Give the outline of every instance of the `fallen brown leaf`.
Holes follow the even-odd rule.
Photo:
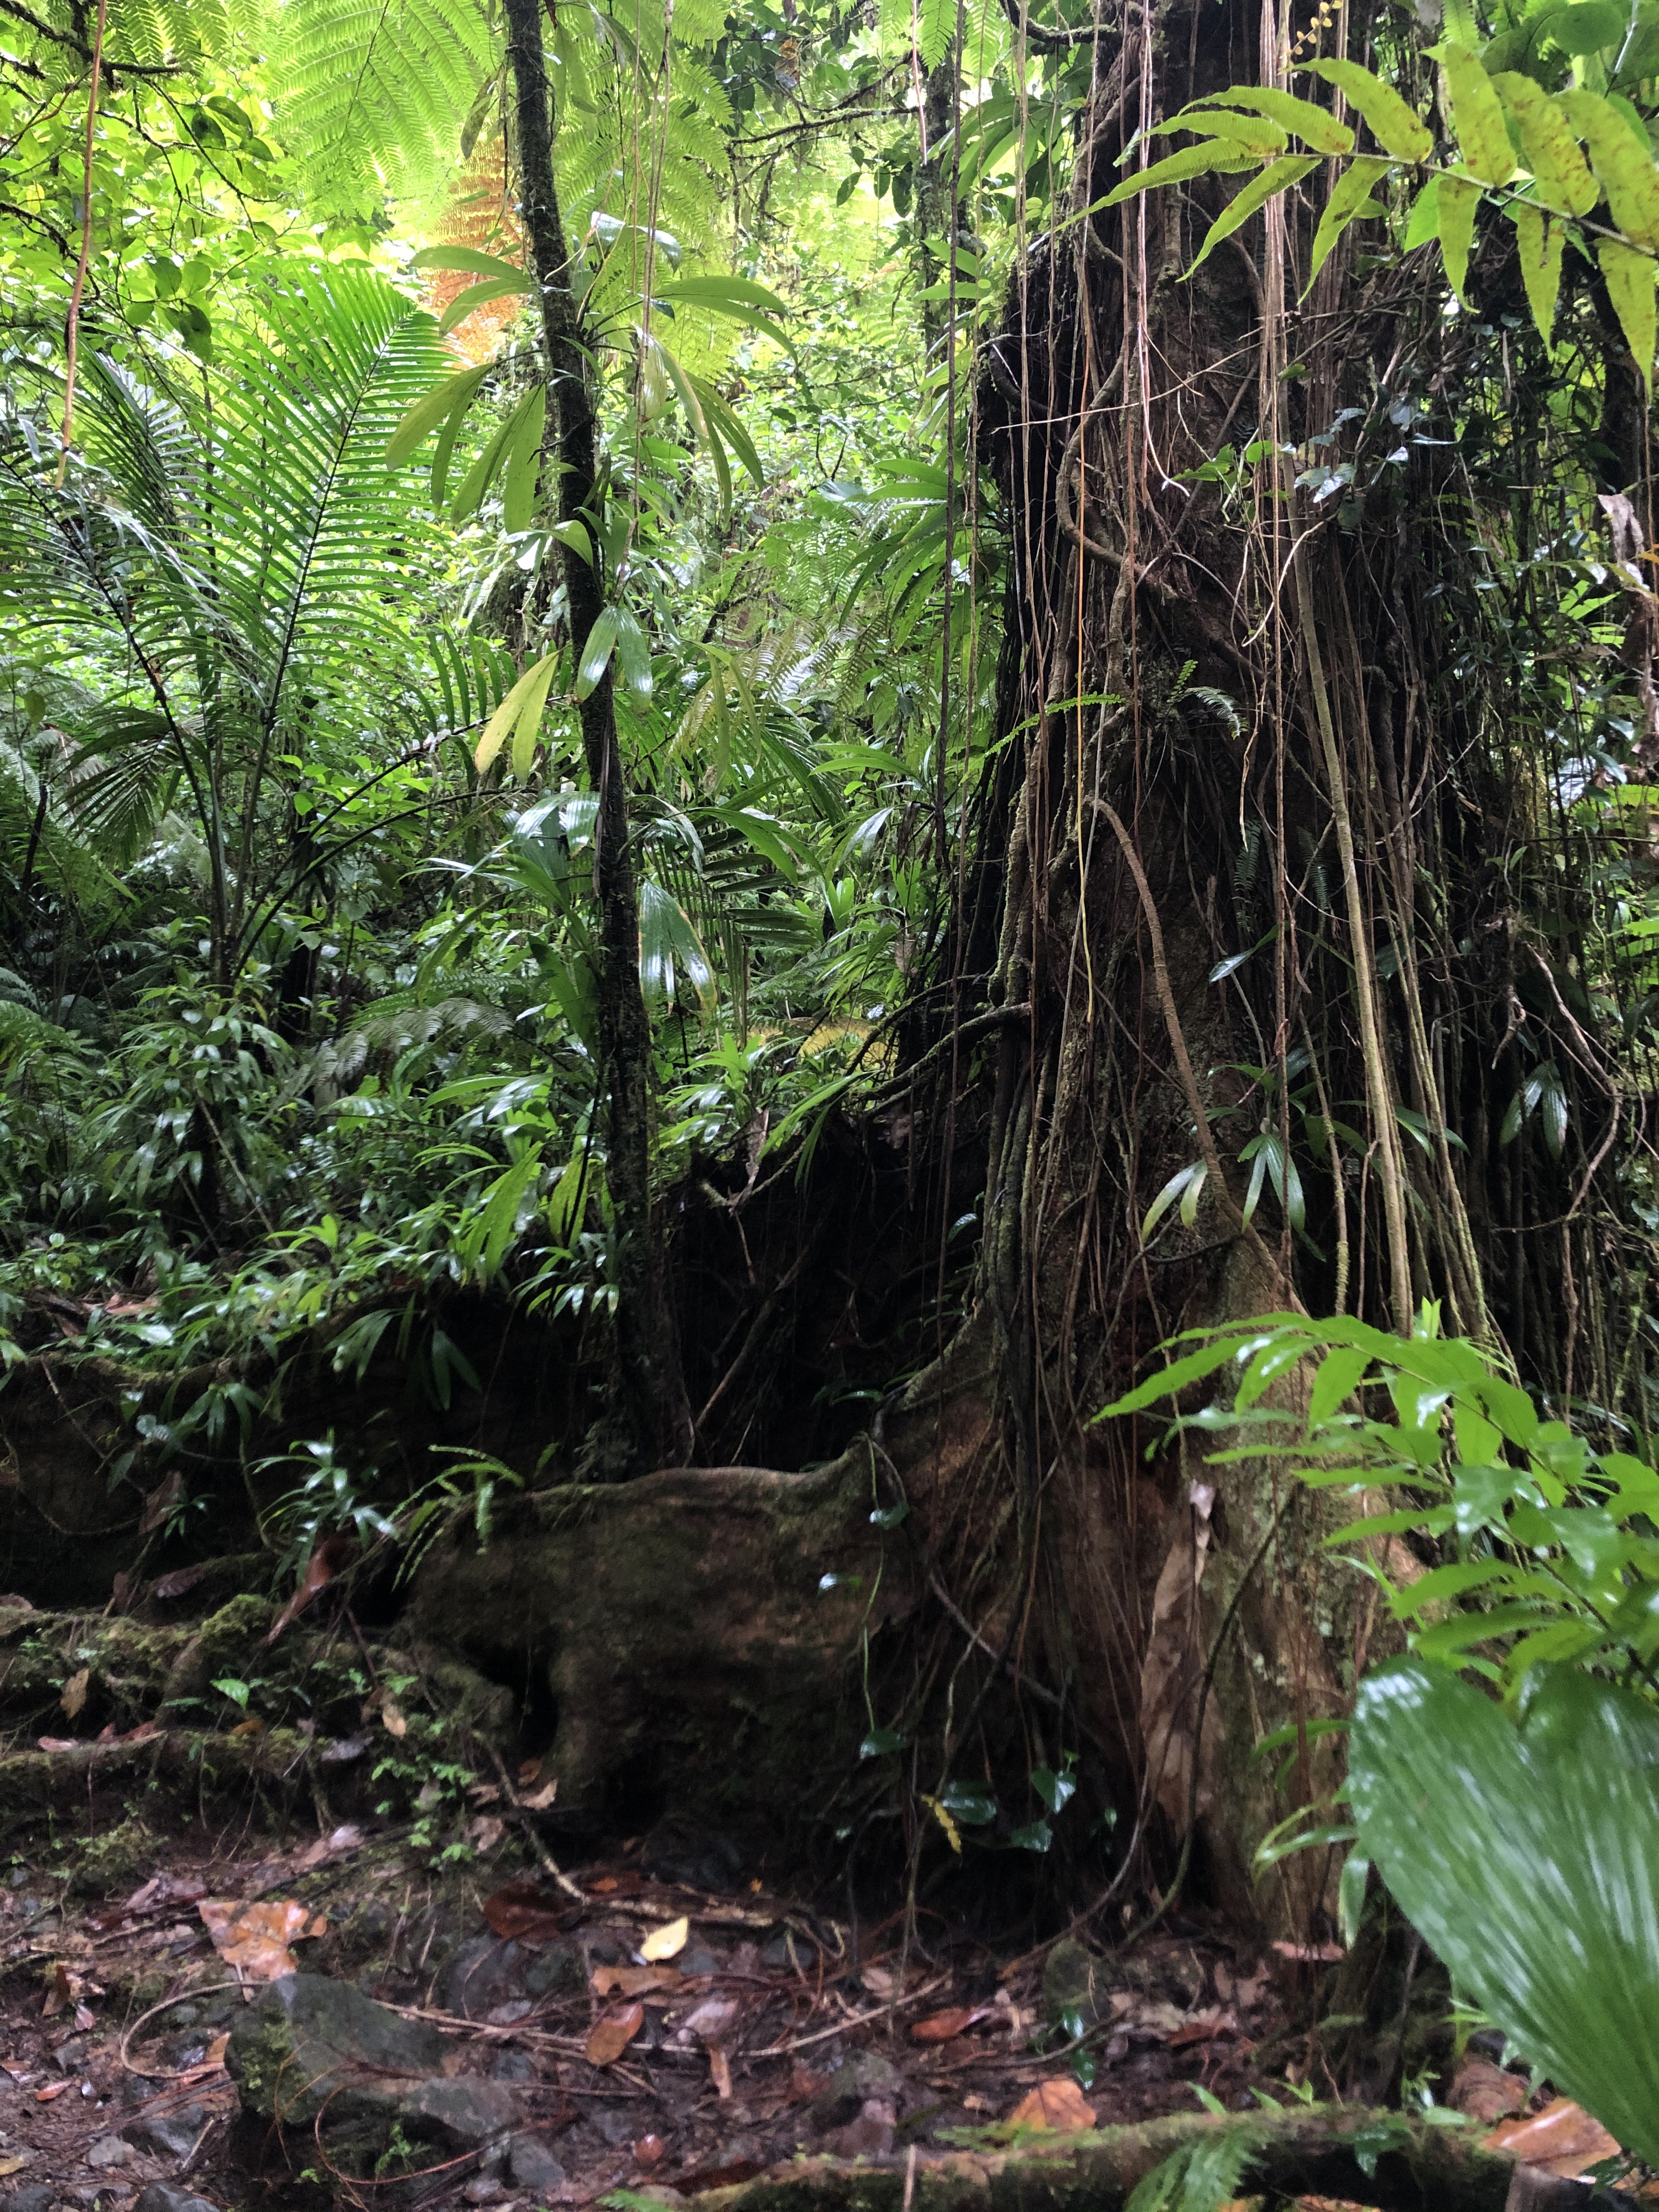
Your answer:
[[[251,1737],[264,1733],[264,1723],[258,1717],[251,1716],[234,1726],[228,1733],[233,1737]]]
[[[562,1905],[533,1883],[517,1881],[505,1884],[483,1902],[483,1914],[493,1933],[506,1939],[534,1941],[548,1939],[567,1930],[580,1917],[580,1908]]]
[[[1620,2147],[1599,2122],[1572,2101],[1559,2097],[1531,2118],[1511,2120],[1494,2130],[1486,2141],[1489,2148],[1507,2149],[1518,2162],[1562,2178],[1575,2178],[1601,2160],[1618,2154]]]
[[[708,2053],[711,2075],[718,2099],[728,2101],[733,2095],[729,2059],[726,2052],[717,2046],[711,2047]]]
[[[685,1979],[678,1969],[671,1966],[600,1966],[594,1967],[591,1978],[592,1992],[600,1998],[617,1995],[630,1998],[679,1988]]]
[[[24,2158],[15,2157],[0,2157],[0,2178],[8,2177],[22,2170],[27,2162]]]
[[[54,1752],[77,1750],[82,1747],[79,1739],[62,1739],[47,1736],[43,1736],[37,1740],[39,1748],[50,1753]]]
[[[49,2017],[70,2006],[75,1995],[74,1987],[68,1972],[63,1963],[57,1963],[54,1966],[42,2008],[42,2015]]]
[[[1488,2059],[1469,2056],[1458,2069],[1448,2100],[1451,2107],[1479,2121],[1496,2121],[1522,2112],[1528,2100],[1528,2083],[1523,2077],[1504,2070]]]
[[[401,1738],[408,1733],[408,1721],[396,1700],[388,1693],[383,1693],[380,1704],[380,1717],[386,1729],[396,1738]]]
[[[556,1801],[557,1789],[557,1778],[554,1778],[532,1794],[520,1797],[520,1809],[534,1812],[550,1810]]]
[[[505,1824],[500,1817],[490,1814],[481,1814],[468,1822],[465,1832],[468,1842],[477,1853],[483,1854],[491,1851],[501,1843],[505,1832]]]
[[[648,1963],[659,1963],[673,1958],[685,1947],[690,1933],[690,1917],[682,1917],[655,1928],[643,1940],[640,1947],[640,1957]]]
[[[76,1718],[86,1705],[90,1680],[89,1669],[83,1667],[68,1679],[64,1684],[59,1699],[60,1706],[66,1717],[71,1719]]]
[[[35,2101],[44,2103],[52,2100],[64,2094],[71,2085],[68,2081],[49,2084],[35,2092]]]
[[[289,1945],[305,1928],[311,1917],[308,1907],[294,1900],[273,1900],[241,1905],[232,1900],[202,1899],[198,1911],[218,1954],[240,1975],[252,1981],[270,1981],[297,1971],[298,1963]]]
[[[353,1537],[337,1532],[317,1546],[308,1559],[293,1596],[276,1620],[264,1640],[267,1644],[274,1644],[291,1622],[312,1601],[354,1558],[356,1547]]]
[[[95,2016],[90,2008],[83,2003],[78,2003],[76,2008],[74,2014],[74,2025],[77,2033],[87,2033],[95,2026]]]
[[[364,1839],[362,1829],[354,1824],[344,1824],[337,1827],[325,1836],[319,1836],[301,1853],[295,1863],[296,1872],[308,1872],[361,1846]]]
[[[1270,1946],[1274,1953],[1288,1960],[1299,1964],[1336,1963],[1346,1955],[1341,1946],[1335,1944],[1299,1944],[1276,1939]]]
[[[589,2063],[599,2069],[609,2066],[618,2058],[644,2023],[644,2006],[637,2002],[617,2012],[607,2014],[593,2026],[585,2047],[585,2055]]]
[[[1041,2082],[1024,2097],[1009,2116],[1009,2125],[1068,2132],[1093,2130],[1097,2118],[1096,2109],[1088,2104],[1074,2078],[1067,2075]]]
[[[150,1587],[150,1596],[163,1600],[171,1600],[186,1594],[205,1578],[210,1570],[207,1564],[198,1564],[173,1570],[158,1578]]]
[[[1212,2040],[1220,2034],[1237,2033],[1237,2023],[1231,2012],[1219,2006],[1190,2014],[1170,2038],[1170,2048],[1178,2050]]]
[[[150,1534],[165,1524],[184,1496],[185,1486],[183,1475],[175,1468],[146,1497],[138,1529],[140,1536]]]
[[[520,1765],[516,1774],[517,1787],[521,1790],[528,1789],[538,1780],[542,1771],[544,1762],[540,1757],[525,1759]]]
[[[950,2008],[921,2018],[911,2026],[910,2033],[913,2040],[925,2044],[941,2043],[955,2039],[970,2027],[984,2018],[988,2008]]]

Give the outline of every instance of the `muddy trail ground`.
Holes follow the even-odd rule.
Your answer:
[[[1439,2127],[1334,2103],[1317,1997],[1330,1964],[1179,1910],[1115,1954],[1091,1920],[1034,1948],[989,1948],[935,1913],[854,1919],[843,1891],[778,1886],[727,1837],[662,1826],[559,1858],[556,1777],[439,1715],[435,1672],[363,1644],[351,1710],[316,1700],[310,1724],[266,1726],[247,1711],[258,1653],[240,1616],[166,1632],[44,1613],[9,1600],[0,1683],[13,1724],[0,1769],[0,2212],[322,2212],[322,2207],[618,2205],[890,2208],[1115,2203],[1195,2132],[1249,2127],[1252,2167],[1292,2202],[1304,2186],[1370,2203],[1501,2209],[1510,2195],[1512,2149],[1488,2154],[1486,2122],[1541,2108],[1532,2152],[1556,2173],[1583,2170],[1601,2150],[1522,2075],[1467,2053]],[[222,1665],[192,1708],[190,1684]]]

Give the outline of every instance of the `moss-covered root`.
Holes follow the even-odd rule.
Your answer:
[[[960,2154],[909,2165],[902,2156],[875,2162],[810,2160],[738,2186],[702,2193],[693,2201],[699,2212],[1120,2212],[1139,2182],[1186,2146],[1206,2145],[1225,2129],[1249,2131],[1255,2150],[1244,2187],[1276,2197],[1323,2197],[1382,2208],[1382,2212],[1504,2212],[1515,2166],[1508,2157],[1482,2149],[1469,2131],[1407,2123],[1397,2114],[1325,2108],[1252,2116],[1235,2121],[1198,2113],[1111,2129],[1000,2154]]]

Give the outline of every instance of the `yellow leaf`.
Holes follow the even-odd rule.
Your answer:
[[[70,1719],[76,1717],[85,1706],[89,1686],[89,1669],[82,1668],[70,1677],[64,1684],[59,1701],[62,1711]]]
[[[1305,65],[1310,72],[1337,86],[1368,124],[1379,144],[1393,157],[1413,162],[1427,161],[1433,150],[1432,135],[1419,116],[1395,90],[1355,61],[1339,59],[1314,62]]]
[[[1373,185],[1389,172],[1393,163],[1385,156],[1364,155],[1355,158],[1333,188],[1317,228],[1312,246],[1307,289],[1310,287],[1327,258],[1350,222],[1376,210],[1369,198]]]
[[[1287,189],[1319,164],[1319,155],[1284,155],[1273,161],[1243,187],[1209,228],[1198,254],[1186,275],[1189,278],[1219,242],[1241,227],[1245,221],[1277,193]]]
[[[1429,50],[1442,69],[1449,93],[1462,160],[1474,177],[1486,183],[1500,185],[1513,175],[1516,164],[1499,99],[1482,64],[1472,52],[1451,40]]]
[[[1537,328],[1547,349],[1550,343],[1559,286],[1565,233],[1562,223],[1547,219],[1534,204],[1516,202],[1507,210],[1517,229],[1520,265],[1524,287]]]
[[[0,2158],[0,2178],[8,2177],[23,2169],[27,2162],[23,2158],[18,2157]]]
[[[1437,204],[1439,234],[1447,276],[1455,293],[1466,307],[1468,304],[1464,291],[1475,212],[1483,196],[1480,185],[1468,179],[1442,173],[1438,180]]]
[[[1572,129],[1587,140],[1594,173],[1607,194],[1609,210],[1614,225],[1637,244],[1659,252],[1659,177],[1648,147],[1638,139],[1620,111],[1599,95],[1583,88],[1571,88],[1559,95],[1556,103]]]
[[[957,1823],[949,1811],[938,1798],[923,1793],[922,1800],[939,1823],[954,1853],[961,1856],[963,1846],[960,1832]]]
[[[538,728],[558,657],[550,653],[532,665],[509,690],[486,723],[475,752],[475,766],[481,774],[490,767],[511,732],[535,732]]]
[[[659,1963],[673,1958],[684,1948],[690,1935],[690,1918],[684,1917],[653,1929],[644,1940],[640,1947],[640,1956],[647,1962]]]
[[[1517,123],[1525,155],[1542,199],[1554,209],[1581,216],[1595,206],[1601,191],[1580,150],[1565,111],[1534,80],[1517,72],[1500,72],[1492,81]]]
[[[1655,261],[1650,256],[1617,241],[1603,240],[1597,244],[1598,260],[1611,301],[1644,383],[1650,394],[1656,339]]]

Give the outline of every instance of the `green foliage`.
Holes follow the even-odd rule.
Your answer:
[[[1413,1659],[1376,1670],[1359,1689],[1352,1736],[1348,1787],[1363,1847],[1376,1861],[1395,1896],[1467,1991],[1559,2089],[1598,2117],[1626,2148],[1652,2163],[1659,2155],[1659,2081],[1649,2027],[1659,1995],[1659,1719],[1650,1697],[1559,1663],[1539,1670],[1517,1720],[1447,1669]]]

